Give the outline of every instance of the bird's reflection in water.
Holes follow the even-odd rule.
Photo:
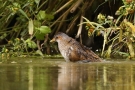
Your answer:
[[[85,64],[81,64],[69,63],[65,63],[58,66],[62,68],[60,70],[59,68],[58,83],[58,89],[56,90],[84,90],[89,87],[88,83],[90,79],[94,78],[95,81],[95,75],[97,78],[97,74],[98,75],[95,67],[91,66],[85,66]],[[91,76],[88,76],[89,75]]]

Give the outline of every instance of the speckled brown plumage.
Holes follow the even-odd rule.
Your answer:
[[[65,34],[61,32],[57,33],[51,41],[51,42],[55,41],[58,42],[58,47],[60,52],[64,58],[67,62],[70,61],[75,62],[79,61],[88,62],[101,62],[102,60],[99,56],[94,53],[93,51],[86,47],[81,44],[74,39]]]

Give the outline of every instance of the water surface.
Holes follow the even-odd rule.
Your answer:
[[[10,59],[6,61],[1,61],[0,64],[0,90],[135,90],[135,61],[117,61],[113,61],[98,63],[68,63],[64,61],[66,60],[60,59],[51,59],[31,58],[13,58],[15,59]]]

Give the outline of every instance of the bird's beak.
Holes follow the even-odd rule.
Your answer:
[[[56,41],[54,37],[51,41],[50,39],[50,42],[55,42]]]

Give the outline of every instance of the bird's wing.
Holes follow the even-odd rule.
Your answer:
[[[76,49],[76,48],[73,47],[75,46],[71,46],[68,50],[69,60],[75,62],[79,60],[80,60],[80,56]]]
[[[91,62],[95,61],[93,62],[97,61],[101,61],[100,57],[93,52],[93,51],[86,47],[77,42],[78,41],[72,40],[72,43],[70,44],[72,44],[70,48],[69,49],[69,57],[71,58],[68,58],[72,61],[85,60],[90,60]]]
[[[87,59],[87,52],[84,51],[80,43],[79,44],[76,40],[72,39],[70,43],[70,46],[67,52],[69,56],[69,58],[70,60],[75,62],[76,61],[83,60]]]

